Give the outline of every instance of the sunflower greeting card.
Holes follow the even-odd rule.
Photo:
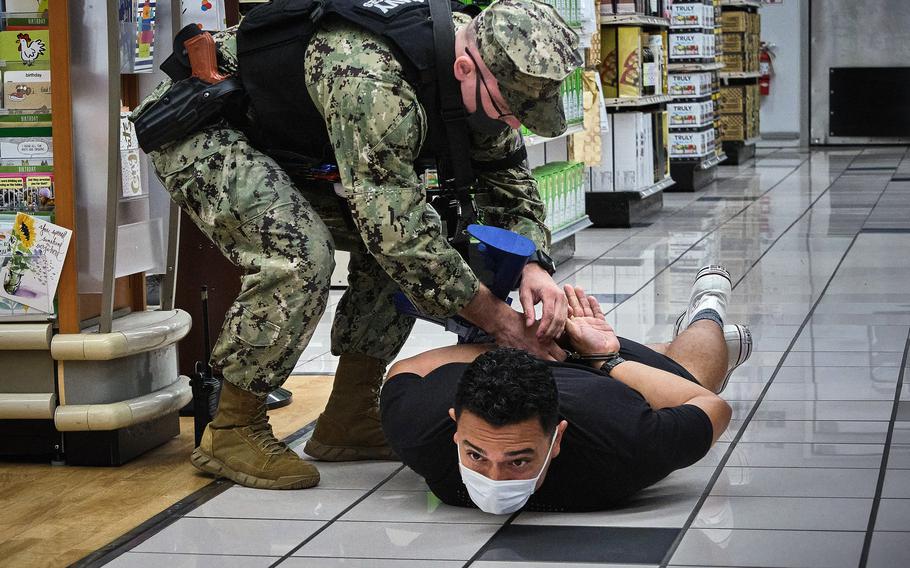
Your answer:
[[[0,245],[0,297],[48,313],[53,313],[53,302],[72,232],[68,229],[23,213],[17,213],[11,230],[3,234],[3,241]]]

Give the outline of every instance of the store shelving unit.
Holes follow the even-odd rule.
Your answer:
[[[121,102],[134,103],[140,89],[137,75],[120,75],[121,24],[116,4],[54,0],[47,14],[52,76],[52,126],[54,183],[54,223],[74,231],[56,295],[56,310],[46,322],[19,321],[15,315],[0,318],[0,365],[17,371],[0,375],[0,454],[47,456],[72,465],[117,465],[175,436],[179,429],[177,411],[192,397],[187,379],[176,370],[176,342],[188,332],[191,320],[185,312],[173,309],[173,296],[163,295],[160,310],[147,310],[144,271],[163,269],[168,273],[164,288],[172,290],[176,248],[162,243],[173,228],[150,212],[148,191],[127,198],[121,185]],[[158,33],[169,37],[175,32],[169,15],[179,13],[180,2],[169,0],[157,3]],[[156,60],[167,55],[165,41],[163,50],[155,50]]]
[[[763,4],[754,0],[720,0],[723,17],[727,24],[724,30],[724,44],[728,49],[725,68],[719,75],[721,95],[720,113],[722,149],[729,157],[728,164],[741,164],[754,156],[759,129],[758,119],[759,111],[758,81],[761,75],[759,71],[759,40],[760,24],[759,9]]]
[[[666,73],[668,68],[667,33],[670,23],[668,18],[642,14],[613,14],[609,1],[600,5],[599,26],[601,34],[609,34],[612,39],[604,42],[599,61],[588,62],[600,71],[599,79],[604,86],[600,100],[610,126],[601,132],[603,151],[601,165],[592,169],[590,188],[586,195],[586,211],[596,227],[628,227],[661,209],[663,205],[663,191],[675,183],[669,175],[667,139],[665,135],[666,106],[672,99],[666,91]],[[644,65],[644,50],[653,51],[653,45],[643,45],[642,34],[660,39],[661,53],[650,53],[651,65],[655,66],[649,77]],[[637,95],[646,85],[658,88],[657,92]],[[618,152],[627,152],[629,148],[644,149],[621,157]],[[628,61],[634,61],[638,68],[630,70]],[[630,37],[638,47],[630,50]],[[631,27],[639,30],[633,34],[627,33]],[[649,158],[653,163],[640,168]]]
[[[671,33],[678,49],[670,53],[671,92],[675,100],[669,105],[671,134],[671,174],[676,183],[672,191],[696,191],[716,179],[717,167],[726,157],[719,149],[717,141],[717,113],[718,73],[724,66],[719,60],[720,44],[717,40],[720,17],[719,6],[702,0],[675,0],[670,10]],[[692,54],[684,53],[685,49],[692,50]]]

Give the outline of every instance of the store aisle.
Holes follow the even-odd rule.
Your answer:
[[[110,566],[195,566],[384,567],[388,566],[492,568],[607,565],[686,566],[898,566],[910,553],[910,388],[904,387],[910,326],[910,159],[905,147],[808,150],[759,149],[756,162],[721,168],[718,182],[696,194],[666,194],[664,210],[650,222],[629,230],[587,230],[579,236],[575,259],[560,266],[556,278],[596,294],[619,334],[643,342],[668,340],[676,317],[684,308],[695,271],[706,263],[725,263],[736,282],[727,321],[751,325],[756,353],[734,375],[724,395],[734,407],[734,423],[703,461],[649,488],[620,510],[582,514],[521,513],[499,517],[439,504],[417,476],[397,463],[323,464],[321,486],[307,491],[271,492],[232,487],[154,534],[139,535]],[[323,373],[335,367],[328,350],[329,310],[297,371]],[[452,337],[427,324],[419,324],[403,355],[452,342]]]

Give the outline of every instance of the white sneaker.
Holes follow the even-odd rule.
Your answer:
[[[728,370],[723,382],[715,392],[715,394],[720,394],[725,388],[732,374],[736,368],[746,362],[751,355],[753,346],[751,331],[747,326],[738,324],[728,324],[723,327],[724,337],[728,351]]]
[[[729,297],[732,292],[732,285],[729,273],[722,265],[710,265],[699,270],[694,281],[687,310],[677,318],[674,330],[674,338],[691,323],[692,316],[705,309],[714,309],[723,321],[726,316],[726,308]]]

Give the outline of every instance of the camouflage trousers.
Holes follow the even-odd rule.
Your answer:
[[[398,353],[414,323],[413,318],[396,313],[391,297],[399,287],[378,265],[355,232],[346,226],[341,203],[331,190],[298,189],[279,164],[251,146],[241,132],[219,123],[151,155],[156,170],[174,201],[234,265],[243,271],[241,291],[230,308],[212,354],[212,365],[221,369],[226,380],[239,387],[263,396],[284,383],[310,340],[327,305],[336,246],[351,253],[348,288],[337,307],[332,329],[332,353],[360,353],[388,362]]]

